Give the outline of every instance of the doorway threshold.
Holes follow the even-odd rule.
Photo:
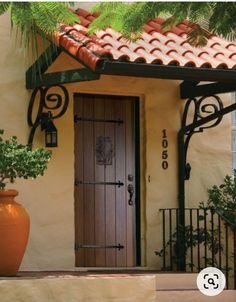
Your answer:
[[[88,272],[97,272],[116,273],[123,273],[121,272],[130,273],[139,273],[137,272],[144,273],[157,273],[158,271],[158,269],[153,267],[143,267],[137,266],[139,267],[77,267],[73,270],[75,271]]]

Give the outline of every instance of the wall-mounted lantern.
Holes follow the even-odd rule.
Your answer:
[[[41,130],[45,132],[45,146],[51,148],[58,146],[57,133],[57,129],[52,121],[59,118],[64,115],[68,107],[69,101],[69,94],[67,90],[64,86],[60,85],[54,85],[56,86],[43,87],[39,87],[34,89],[31,96],[28,109],[27,117],[28,125],[31,127],[28,140],[28,145],[32,147],[35,134],[38,127],[41,126]],[[56,92],[52,93],[49,93],[49,90],[56,88]]]
[[[46,112],[43,112],[41,115],[41,130],[44,130],[45,132],[45,146],[50,148],[59,146],[58,145],[57,142],[57,129],[54,124],[52,120],[52,115],[50,111]]]

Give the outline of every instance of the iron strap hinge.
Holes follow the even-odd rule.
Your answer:
[[[124,123],[124,121],[120,119],[115,120],[111,119],[104,119],[92,118],[88,118],[78,117],[76,114],[74,117],[74,121],[75,123],[80,122],[96,122],[113,123],[117,123],[119,125]]]
[[[100,245],[88,245],[80,244],[75,246],[75,250],[78,250],[82,248],[92,248],[107,249],[117,249],[119,250],[124,249],[124,246],[119,243],[118,245],[104,245],[106,246]]]
[[[87,186],[87,184],[92,185],[114,185],[119,187],[124,186],[124,183],[119,180],[118,182],[104,182],[88,181],[79,181],[75,180],[75,186],[80,185],[86,184]]]

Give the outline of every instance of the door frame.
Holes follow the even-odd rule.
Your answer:
[[[73,102],[75,102],[75,96],[95,96],[97,95],[109,97],[134,97],[134,125],[135,123],[134,132],[134,141],[135,153],[134,151],[135,159],[135,193],[136,191],[135,198],[135,216],[134,214],[135,222],[135,232],[134,237],[135,235],[136,249],[135,247],[136,255],[135,254],[136,262],[136,266],[141,266],[141,206],[140,195],[141,197],[140,188],[140,184],[141,180],[140,169],[141,162],[140,153],[140,98],[137,96],[120,95],[114,94],[115,95],[110,94],[100,93],[79,93],[77,92],[73,94]],[[75,205],[75,198],[74,203]],[[73,114],[74,117],[74,111]]]
[[[136,191],[135,198],[135,219],[136,241],[136,264],[137,266],[141,266],[141,204],[140,195],[141,197],[140,190],[140,183],[141,179],[140,170],[140,163],[141,159],[140,154],[140,101],[139,97],[135,97],[134,102],[134,122],[135,126],[134,128],[134,132],[135,160],[135,193]]]

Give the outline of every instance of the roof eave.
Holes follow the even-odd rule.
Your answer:
[[[95,72],[106,75],[112,75],[129,76],[151,78],[155,78],[176,80],[197,81],[197,82],[204,81],[214,82],[229,83],[236,83],[236,69],[222,69],[204,68],[172,66],[161,65],[140,63],[121,62],[111,61],[105,61],[97,67]]]

